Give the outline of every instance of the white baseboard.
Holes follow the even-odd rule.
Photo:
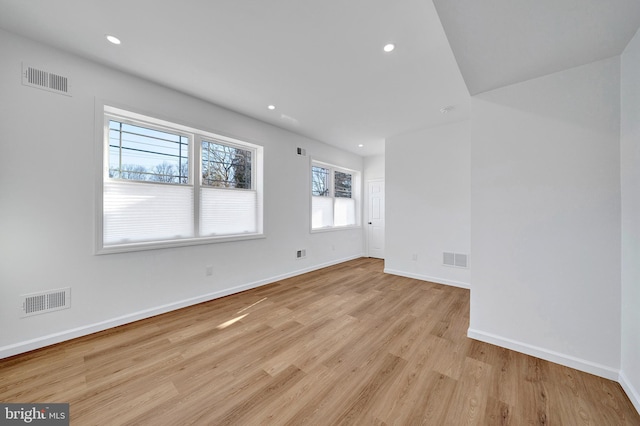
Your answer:
[[[172,311],[251,289],[316,270],[362,257],[364,253],[354,256],[324,263],[293,271],[280,275],[222,290],[140,311],[99,322],[79,327],[0,347],[0,359],[16,355],[58,343],[87,335]]]
[[[640,392],[631,383],[623,371],[600,364],[542,348],[498,336],[493,334],[469,328],[467,333],[467,337],[477,340],[492,344],[519,352],[582,371],[611,380],[616,381],[620,384],[634,406],[636,410],[640,413]]]
[[[637,411],[640,413],[640,391],[633,386],[627,377],[624,371],[620,371],[619,377],[618,381],[629,398]]]
[[[489,333],[469,328],[467,333],[467,337],[477,340],[516,351],[585,372],[615,381],[619,380],[619,370],[611,367],[557,352],[516,341]]]
[[[470,285],[467,283],[435,277],[412,273],[408,272],[385,268],[384,273],[406,277],[435,283],[469,289]]]

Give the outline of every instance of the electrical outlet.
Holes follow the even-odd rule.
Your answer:
[[[412,254],[412,261],[417,261],[417,254]]]
[[[210,276],[213,275],[213,266],[210,266],[210,265],[206,267],[206,276]]]

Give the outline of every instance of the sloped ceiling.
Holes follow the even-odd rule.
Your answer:
[[[618,55],[622,53],[640,25],[640,1],[635,0],[433,0],[438,14],[468,89],[472,95]]]

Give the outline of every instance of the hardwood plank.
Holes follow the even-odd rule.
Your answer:
[[[291,424],[293,416],[300,415],[300,411],[294,411],[289,408],[293,405],[300,407],[305,406],[313,406],[318,397],[318,389],[324,383],[331,383],[334,379],[331,370],[323,366],[318,366],[318,368],[314,368],[311,373],[306,374],[302,379],[295,383],[288,389],[284,390],[262,409],[262,412],[255,416],[260,419],[260,424],[267,425],[276,425]]]
[[[422,350],[410,357],[407,365],[388,390],[388,394],[393,395],[393,398],[383,398],[374,409],[373,415],[391,424],[443,424],[448,405],[456,385],[456,381],[445,375],[435,372],[429,368],[432,358],[442,356],[441,352],[443,348],[439,343],[437,338],[427,334],[421,345]]]
[[[265,385],[255,390],[245,398],[235,403],[232,407],[227,410],[221,410],[221,415],[210,418],[202,419],[208,424],[222,425],[243,424],[250,424],[255,415],[274,398],[275,398],[281,393],[289,389],[303,378],[306,373],[294,366],[290,366],[275,376]]]
[[[453,397],[457,385],[456,381],[445,375],[431,371],[429,373],[422,384],[424,386],[422,391],[418,396],[417,402],[408,408],[406,415],[406,424],[425,425],[436,425],[453,424],[449,411],[456,409],[452,407]],[[394,424],[398,424],[394,420]]]
[[[469,290],[384,274],[382,260],[362,258],[95,334],[0,361],[0,402],[70,402],[72,424],[171,425],[233,424],[238,425],[364,424],[381,425],[640,425],[640,416],[617,383],[465,337],[469,322]]]
[[[351,395],[347,400],[347,408],[341,411],[335,422],[337,424],[363,424],[364,419],[371,420],[366,417],[373,407],[376,401],[376,397],[383,397],[390,383],[404,367],[407,362],[403,359],[387,353],[381,365],[370,374],[365,384],[361,386],[358,392]]]
[[[457,383],[447,415],[447,421],[457,425],[482,425],[485,421],[484,416],[489,395],[485,390],[490,382],[492,366],[468,357],[465,360],[461,376]]]
[[[492,425],[501,426],[516,425],[513,418],[512,409],[509,405],[493,397],[489,397],[487,401],[486,410],[484,416],[485,422]]]

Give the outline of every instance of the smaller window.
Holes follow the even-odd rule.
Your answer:
[[[325,230],[359,226],[359,193],[358,189],[359,173],[354,171],[350,171],[333,166],[313,162],[311,170],[312,218],[311,216],[312,230]]]

